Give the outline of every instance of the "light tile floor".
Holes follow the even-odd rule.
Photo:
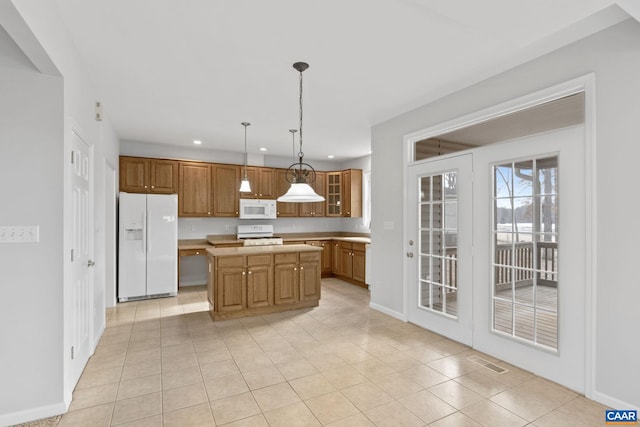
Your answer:
[[[562,387],[411,324],[405,323],[369,308],[369,292],[336,279],[323,279],[320,307],[249,318],[214,322],[209,317],[205,287],[182,288],[178,297],[120,304],[107,312],[107,328],[76,388],[69,412],[62,417],[60,426],[270,426],[484,426],[603,426],[604,407]],[[506,368],[506,373],[498,374],[466,359],[472,355],[479,355]]]

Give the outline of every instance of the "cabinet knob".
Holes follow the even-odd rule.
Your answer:
[[[199,255],[201,253],[198,251],[196,251],[196,255]]]
[[[244,270],[242,273],[243,277],[246,273]]]
[[[146,184],[144,187],[145,189],[149,187],[147,186]]]
[[[208,215],[211,215],[211,212],[209,210]]]
[[[151,188],[154,189],[156,187],[152,185]]]
[[[240,212],[236,211],[235,214],[238,215],[239,213]]]
[[[249,269],[248,274],[251,275],[252,273],[251,269],[250,271]]]
[[[297,269],[298,268],[294,267],[294,271],[297,271]]]
[[[304,267],[300,267],[301,272],[303,269],[304,271]]]

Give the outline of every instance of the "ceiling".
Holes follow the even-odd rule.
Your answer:
[[[202,141],[201,149],[243,151],[243,121],[248,121],[248,151],[257,153],[260,147],[267,147],[266,155],[292,156],[291,128],[298,128],[298,75],[291,65],[298,60],[311,64],[304,74],[304,158],[326,160],[332,154],[337,162],[370,154],[370,127],[375,124],[433,100],[531,57],[571,41],[570,29],[576,28],[575,38],[612,24],[602,12],[614,2],[609,0],[408,0],[268,0],[187,0],[183,1],[157,0],[56,0],[79,56],[92,79],[105,113],[121,139],[192,147],[194,138]]]

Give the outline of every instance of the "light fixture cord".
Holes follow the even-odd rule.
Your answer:
[[[247,149],[247,128],[249,124],[250,123],[244,122],[242,124],[244,127],[244,179],[246,182],[247,178],[247,156],[248,158]]]
[[[302,71],[300,71],[299,82],[299,148],[300,146],[299,158],[301,164],[303,159],[304,154],[302,150],[303,138],[303,78]]]

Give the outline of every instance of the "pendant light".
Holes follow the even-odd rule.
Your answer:
[[[291,185],[287,193],[277,199],[280,202],[294,202],[298,203],[309,202],[320,202],[325,200],[325,198],[317,194],[310,185],[316,180],[316,173],[312,166],[303,162],[303,158],[304,154],[302,150],[303,138],[303,77],[302,73],[309,67],[309,64],[302,62],[297,62],[292,65],[299,73],[299,145],[298,162],[293,164],[287,169],[286,178]],[[294,136],[293,130],[291,135]]]
[[[251,189],[249,181],[247,177],[247,127],[251,124],[248,122],[241,122],[242,126],[244,126],[244,177],[242,181],[241,180],[241,185],[239,191],[244,193],[251,192]]]

